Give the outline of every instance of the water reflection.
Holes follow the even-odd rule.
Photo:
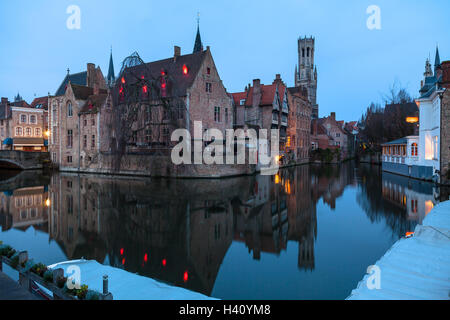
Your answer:
[[[304,166],[282,170],[277,176],[264,176],[244,177],[222,180],[162,180],[56,173],[49,178],[33,173],[24,173],[15,177],[7,176],[0,182],[1,195],[0,218],[2,230],[0,240],[13,230],[25,231],[30,227],[48,234],[49,241],[37,245],[52,261],[52,250],[48,243],[57,243],[67,259],[92,259],[211,296],[223,262],[233,243],[245,245],[248,251],[248,260],[261,262],[262,255],[267,254],[278,256],[295,249],[297,272],[314,273],[316,266],[316,246],[320,228],[317,209],[320,201],[334,211],[345,210],[338,201],[357,202],[362,210],[354,215],[366,215],[373,225],[384,223],[390,228],[390,235],[394,240],[412,230],[439,201],[448,191],[420,182],[381,173],[379,168],[349,163],[339,166]],[[7,241],[12,245],[20,242],[21,234],[12,234]],[[233,290],[218,294],[221,298],[234,299]],[[226,274],[231,287],[239,287],[232,274]],[[348,186],[357,190],[356,198],[345,192]],[[360,279],[362,274],[355,274],[351,278]],[[324,287],[322,299],[328,298]],[[245,263],[241,260],[232,262],[238,264]],[[267,293],[268,298],[279,299]],[[292,274],[285,274],[287,281]]]

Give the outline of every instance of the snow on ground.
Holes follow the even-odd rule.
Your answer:
[[[450,300],[450,200],[436,206],[425,218],[422,225],[417,226],[413,237],[400,239],[376,264],[380,269],[381,281],[380,280],[381,289],[368,289],[367,281],[371,275],[366,275],[347,299],[354,300]]]
[[[108,274],[109,282],[109,290],[113,295],[114,300],[209,300],[214,299],[204,295],[181,288],[167,285],[149,278],[130,273],[121,269],[103,265],[95,261],[81,260],[75,260],[60,263],[49,266],[50,269],[60,268],[64,269],[65,274],[67,277],[67,268],[72,265],[79,266],[81,273],[81,284],[86,284],[91,289],[101,292],[103,291],[103,276]]]

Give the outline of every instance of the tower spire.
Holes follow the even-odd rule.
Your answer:
[[[115,81],[115,77],[114,66],[112,52],[112,47],[111,45],[110,59],[109,64],[109,68],[107,78],[107,82],[109,86],[113,86]]]
[[[435,66],[436,69],[441,63],[440,60],[439,50],[437,45],[436,47],[435,63],[434,67]]]
[[[193,53],[199,52],[203,51],[203,45],[201,39],[200,31],[199,27],[200,19],[200,13],[198,13],[197,20],[197,33],[195,42],[194,47]]]

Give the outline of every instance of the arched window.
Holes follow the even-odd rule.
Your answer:
[[[304,59],[305,55],[305,50],[306,49],[302,48],[302,56]]]
[[[34,115],[30,115],[30,122],[31,124],[35,124],[36,122],[36,116]]]
[[[310,57],[310,49],[308,46],[307,51],[307,57]]]
[[[411,146],[411,155],[417,157],[418,155],[418,147],[417,143],[413,143]]]
[[[22,136],[23,132],[23,131],[22,127],[16,127],[16,136]]]
[[[67,111],[68,117],[72,117],[73,115],[73,110],[71,102],[68,102],[67,107]]]
[[[29,127],[27,127],[25,132],[26,134],[26,136],[31,136],[32,134],[32,129]]]
[[[40,128],[36,128],[35,131],[35,136],[40,137],[41,135],[41,129]]]

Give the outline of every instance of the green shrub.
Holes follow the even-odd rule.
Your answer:
[[[100,298],[100,293],[96,291],[92,290],[88,290],[86,295],[85,300],[99,300]]]
[[[47,266],[41,263],[40,263],[33,265],[31,268],[31,272],[32,272],[40,276],[41,277],[43,277],[44,274],[47,270]]]
[[[53,272],[52,270],[49,270],[45,271],[45,272],[43,276],[44,280],[45,281],[50,283],[53,282]]]
[[[14,253],[11,257],[11,266],[14,270],[15,269],[18,267],[19,263],[19,253],[18,252]]]
[[[85,300],[88,290],[88,286],[86,285],[82,285],[80,289],[75,290],[76,292],[76,296],[81,300]]]
[[[10,257],[13,255],[9,253],[15,251],[12,247],[8,245],[2,245],[4,244],[0,245],[0,256]],[[16,252],[12,253],[14,254]]]

